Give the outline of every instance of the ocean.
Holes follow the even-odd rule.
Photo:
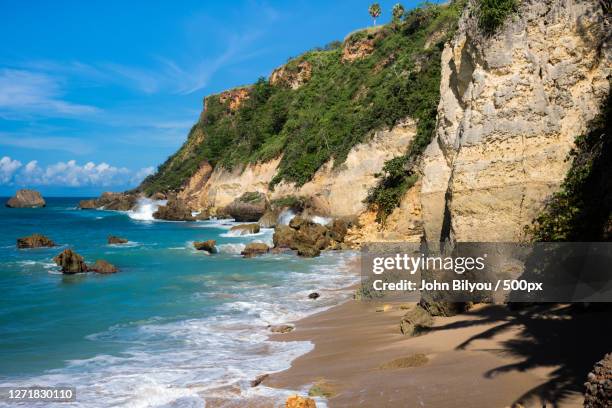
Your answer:
[[[159,202],[142,200],[134,211],[124,212],[77,209],[78,198],[48,198],[45,209],[0,209],[0,289],[2,296],[0,311],[0,386],[63,385],[77,388],[77,402],[55,406],[104,407],[202,407],[207,398],[260,395],[276,397],[279,402],[292,392],[306,390],[279,390],[261,386],[252,388],[249,383],[259,374],[287,369],[292,360],[313,348],[310,342],[274,342],[268,340],[269,326],[296,320],[331,307],[350,297],[351,292],[345,288],[359,279],[347,266],[357,254],[347,251],[327,251],[317,258],[306,259],[287,253],[244,259],[239,254],[246,242],[259,241],[271,244],[273,230],[267,229],[249,236],[234,236],[228,229],[237,223],[226,220],[187,222],[153,221],[152,214]],[[110,275],[88,274],[62,275],[53,262],[53,257],[69,246],[90,263],[102,258],[117,266],[121,271]],[[40,249],[16,249],[16,239],[36,232],[46,235],[57,243],[59,247]],[[215,238],[220,254],[209,255],[194,249],[192,242]],[[107,235],[116,235],[130,240],[126,245],[107,245]],[[313,301],[307,297],[314,290],[322,296]]]

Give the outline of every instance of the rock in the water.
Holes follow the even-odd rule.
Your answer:
[[[285,408],[316,408],[316,404],[314,400],[310,398],[298,396],[297,394],[292,396],[288,397],[286,401]]]
[[[224,209],[231,217],[240,222],[255,222],[259,220],[266,210],[268,203],[265,194],[258,192],[247,192],[235,200]]]
[[[32,208],[45,207],[46,203],[44,199],[41,197],[40,193],[34,190],[20,189],[22,190],[18,190],[14,197],[12,197],[6,202],[6,206],[10,208]]]
[[[124,244],[128,243],[128,240],[117,236],[111,236],[108,236],[108,244]]]
[[[407,312],[403,317],[400,323],[400,330],[403,335],[414,336],[422,333],[429,329],[433,324],[433,319],[429,312],[417,304],[414,308]]]
[[[48,247],[52,247],[56,245],[52,240],[45,236],[40,234],[32,234],[31,236],[23,237],[17,239],[17,248],[33,248]]]
[[[310,258],[319,256],[321,252],[318,248],[312,246],[302,245],[298,245],[296,249],[297,249],[297,253],[299,256],[306,257],[310,257]]]
[[[268,209],[261,217],[258,221],[259,225],[264,228],[272,228],[276,227],[279,213],[277,211],[270,209]]]
[[[99,198],[95,199],[81,200],[79,203],[79,208],[84,209],[93,209],[102,208],[107,210],[126,211],[131,210],[136,204],[138,198],[135,194],[125,193],[104,192]]]
[[[265,379],[269,377],[269,374],[264,374],[257,376],[255,379],[250,382],[251,387],[256,387],[262,383]]]
[[[238,233],[241,235],[260,233],[260,225],[257,223],[250,223],[248,224],[242,224],[231,227],[230,231],[233,231]]]
[[[274,333],[280,333],[282,334],[290,332],[294,330],[294,326],[286,324],[282,324],[280,325],[276,325],[270,326],[270,331]]]
[[[216,242],[215,240],[208,240],[206,241],[198,242],[194,242],[193,246],[194,245],[195,249],[200,250],[206,251],[210,253],[217,253]]]
[[[70,249],[66,249],[54,258],[55,263],[60,266],[61,270],[64,274],[73,274],[83,272],[87,272],[88,268],[81,256],[74,252]]]
[[[269,247],[265,244],[263,243],[251,242],[246,245],[244,249],[241,253],[245,258],[253,257],[259,255],[265,254],[269,251]]]
[[[193,221],[196,219],[192,216],[192,212],[182,200],[175,198],[170,198],[165,206],[160,206],[157,210],[153,215],[154,219],[159,219],[173,221]]]
[[[80,200],[79,203],[79,208],[85,210],[93,209],[97,209],[98,208],[97,204],[97,200],[93,199],[87,199],[85,200]]]
[[[318,299],[320,296],[320,294],[316,292],[315,292],[308,294],[309,299]]]
[[[298,255],[306,257],[314,257],[319,255],[321,250],[332,248],[338,248],[343,240],[347,230],[347,222],[336,220],[328,226],[321,225],[296,215],[290,222],[288,226],[282,225],[278,225],[273,236],[273,241],[276,248],[290,248],[298,251]]]
[[[273,236],[273,241],[275,248],[292,248],[292,246],[295,246],[295,230],[285,225],[278,225],[275,229]]]
[[[592,370],[587,376],[587,382],[584,384],[586,389],[585,391],[584,408],[607,408],[612,407],[612,353],[609,353],[600,361],[596,363]]]
[[[118,270],[114,265],[104,260],[97,260],[92,267],[88,268],[89,269],[97,273],[104,274],[116,273]]]

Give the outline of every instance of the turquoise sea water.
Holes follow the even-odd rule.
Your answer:
[[[267,339],[268,325],[292,321],[324,309],[348,297],[350,292],[341,289],[355,282],[357,278],[346,270],[346,263],[354,254],[343,252],[329,252],[316,259],[302,259],[290,254],[269,255],[245,260],[238,254],[246,242],[257,240],[270,243],[272,229],[247,237],[230,236],[230,221],[174,222],[151,221],[151,214],[157,204],[143,201],[135,212],[89,211],[77,210],[77,198],[50,198],[43,209],[0,209],[0,288],[2,295],[0,314],[0,385],[68,385],[77,387],[78,402],[70,406],[201,406],[207,397],[227,395],[226,391],[272,395],[283,392],[261,387],[249,390],[248,382],[261,373],[286,369],[292,359],[310,350],[312,345],[305,342],[272,342]],[[72,248],[92,264],[97,259],[106,259],[120,268],[120,273],[109,275],[87,274],[61,275],[51,259],[66,247]],[[41,249],[17,250],[15,239],[35,232],[50,236],[60,247]],[[215,239],[221,253],[210,256],[192,249],[192,241]],[[129,244],[116,246],[106,244],[107,236],[113,234],[129,239]],[[306,296],[314,290],[322,294],[315,302]]]

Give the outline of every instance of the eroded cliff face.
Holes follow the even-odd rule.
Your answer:
[[[546,1],[522,1],[518,13],[492,37],[484,37],[478,29],[476,19],[466,10],[456,36],[443,52],[441,90],[436,137],[424,154],[422,165],[421,201],[424,230],[427,240],[452,239],[459,241],[514,241],[522,236],[524,226],[530,223],[545,201],[560,185],[570,164],[565,160],[576,137],[586,132],[588,123],[599,113],[601,103],[609,91],[608,78],[610,73],[611,53],[605,38],[608,34],[601,5],[595,1],[550,0]]]
[[[479,28],[473,3],[464,12],[453,40],[445,46],[441,63],[442,72],[436,134],[420,161],[420,179],[405,195],[399,207],[387,217],[385,225],[377,225],[375,213],[367,210],[363,201],[377,181],[376,175],[387,160],[404,154],[416,132],[415,124],[408,120],[392,129],[376,132],[372,139],[353,148],[344,164],[335,168],[330,161],[316,172],[312,180],[300,187],[282,182],[272,191],[267,187],[277,172],[281,158],[228,171],[222,168],[212,169],[206,162],[189,181],[179,197],[185,199],[193,209],[216,209],[224,207],[247,191],[265,192],[270,200],[292,195],[313,198],[321,214],[335,217],[358,216],[359,224],[350,230],[345,241],[355,245],[369,241],[408,241],[452,239],[460,241],[514,241],[522,238],[525,225],[529,225],[552,193],[558,190],[570,164],[566,159],[576,137],[587,132],[589,122],[600,112],[600,107],[609,91],[611,53],[606,38],[610,27],[601,5],[595,1],[549,0],[545,1],[523,0],[518,11],[493,36],[485,36]]]
[[[213,170],[206,162],[189,181],[186,186],[179,194],[179,198],[185,199],[193,209],[212,209],[212,212],[226,206],[243,193],[257,191],[267,194],[270,199],[292,196],[303,196],[313,198],[321,215],[336,217],[358,215],[366,210],[363,201],[366,197],[369,189],[375,185],[377,181],[375,174],[380,172],[386,161],[405,152],[416,132],[414,121],[407,120],[391,129],[376,132],[370,141],[356,145],[350,152],[345,162],[336,168],[329,162],[316,172],[312,180],[302,186],[298,187],[293,184],[283,182],[275,186],[273,192],[269,187],[269,183],[276,174],[281,158],[270,161],[237,168],[230,171],[220,167]]]

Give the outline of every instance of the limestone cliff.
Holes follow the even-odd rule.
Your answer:
[[[499,241],[520,239],[524,225],[529,224],[550,194],[557,190],[571,164],[565,160],[576,137],[587,132],[587,125],[599,112],[601,104],[609,91],[611,52],[606,38],[609,34],[602,6],[595,1],[550,0],[546,1],[526,0],[521,3],[517,14],[492,36],[488,37],[480,33],[476,20],[468,8],[459,24],[459,31],[443,51],[441,90],[436,137],[424,154],[422,168],[421,203],[425,234],[428,240],[452,238],[458,241]]]
[[[609,16],[600,2],[571,0],[521,1],[516,12],[492,33],[483,31],[478,22],[478,1],[468,1],[454,30],[449,21],[425,29],[419,26],[427,18],[427,11],[414,13],[399,26],[360,35],[344,43],[344,48],[298,60],[274,71],[270,80],[273,91],[261,86],[228,94],[229,113],[233,114],[249,97],[249,92],[256,92],[256,99],[269,98],[265,92],[277,92],[279,96],[313,94],[311,81],[318,81],[334,68],[332,78],[357,64],[372,75],[398,75],[403,78],[414,78],[421,74],[428,61],[422,53],[406,53],[413,61],[400,71],[394,64],[398,58],[390,40],[423,30],[414,44],[429,52],[437,47],[440,60],[440,75],[428,77],[439,80],[439,102],[433,139],[422,155],[408,161],[418,180],[404,195],[396,209],[386,217],[384,226],[377,223],[375,209],[368,209],[364,203],[369,190],[379,183],[377,175],[389,159],[402,157],[423,134],[420,121],[406,116],[392,126],[383,126],[353,144],[339,163],[333,157],[322,164],[304,184],[276,178],[283,171],[287,174],[289,144],[272,158],[225,167],[204,160],[182,185],[179,195],[193,210],[207,210],[213,214],[246,192],[263,192],[272,200],[288,196],[310,197],[322,216],[357,216],[360,222],[348,232],[347,242],[357,245],[365,241],[409,241],[451,239],[462,241],[513,241],[521,238],[525,226],[533,220],[551,194],[558,190],[570,164],[566,159],[576,137],[585,133],[608,93],[612,55],[609,45]],[[289,116],[281,132],[263,144],[263,153],[296,136],[288,130],[300,132],[315,123],[306,119],[298,128]],[[207,137],[200,127],[194,127],[185,152],[172,157],[174,161],[182,159]],[[349,93],[352,103],[367,95],[366,85],[358,85]],[[325,131],[321,128],[322,139],[310,147],[326,149]],[[346,58],[346,54],[361,43],[357,58]],[[308,112],[302,111],[298,114],[303,119]]]
[[[415,133],[415,126],[413,121],[405,121],[390,130],[377,131],[371,140],[357,145],[350,151],[346,160],[341,166],[334,168],[332,160],[317,171],[311,181],[299,187],[292,183],[281,182],[272,191],[269,187],[269,183],[276,174],[281,158],[262,163],[253,164],[231,170],[219,167],[214,170],[206,163],[200,169],[188,182],[185,188],[179,193],[179,197],[186,200],[195,209],[223,208],[246,192],[257,191],[265,193],[272,199],[288,196],[303,196],[315,198],[321,215],[337,217],[361,214],[366,208],[364,203],[368,190],[377,183],[376,175],[387,160],[403,154],[409,145]]]

